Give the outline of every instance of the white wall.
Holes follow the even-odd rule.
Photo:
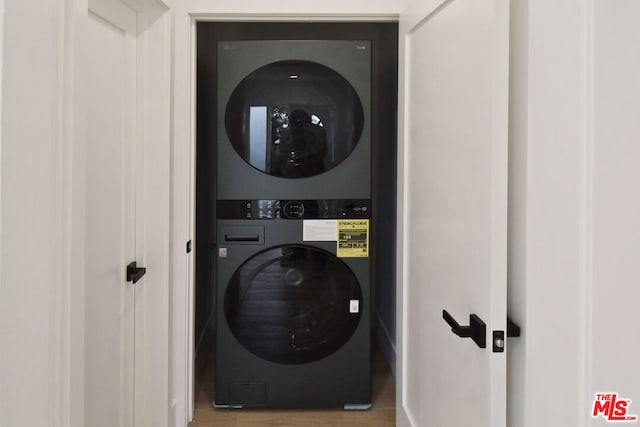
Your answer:
[[[56,1],[39,1],[5,0],[2,30],[3,47],[2,51],[1,184],[0,299],[0,425],[13,427],[39,425],[60,426],[64,417],[61,397],[64,392],[64,362],[60,357],[65,338],[62,333],[63,314],[60,309],[61,293],[61,213],[60,183],[62,171],[58,167],[60,135],[58,31],[60,12]]]
[[[640,374],[636,368],[640,346],[636,315],[640,292],[637,269],[640,258],[640,203],[636,184],[640,181],[640,126],[637,119],[640,108],[640,29],[634,21],[640,12],[637,1],[563,0],[554,2],[515,1],[515,20],[521,24],[512,35],[512,164],[510,262],[510,315],[524,327],[522,339],[510,341],[510,425],[515,427],[607,425],[603,419],[590,419],[595,392],[619,392],[621,397],[634,400],[630,413],[640,414]]]
[[[620,398],[632,399],[630,413],[640,417],[640,336],[638,315],[640,303],[640,43],[640,27],[637,19],[640,15],[640,3],[635,0],[593,0],[593,9],[589,16],[592,22],[590,59],[593,65],[589,82],[591,89],[589,111],[590,116],[588,172],[590,195],[588,239],[591,267],[588,286],[587,312],[589,321],[586,348],[590,355],[587,366],[587,386],[582,397],[590,407],[595,392],[620,392]],[[594,425],[606,425],[600,418]]]
[[[512,181],[510,259],[510,313],[523,329],[522,338],[508,342],[512,351],[510,369],[511,425],[532,427],[541,425],[583,426],[586,413],[580,389],[584,387],[584,331],[582,327],[585,305],[584,293],[587,262],[584,244],[586,193],[584,164],[585,138],[585,12],[583,0],[563,0],[552,3],[530,1],[520,5],[519,20],[528,27],[527,34],[516,38],[516,68],[512,75],[513,89],[521,96],[512,100]]]

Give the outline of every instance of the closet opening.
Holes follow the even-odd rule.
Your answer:
[[[194,426],[228,417],[241,417],[252,411],[231,411],[210,408],[215,399],[215,371],[217,319],[229,319],[234,308],[222,310],[224,298],[232,299],[215,287],[221,273],[216,261],[219,257],[234,258],[228,252],[234,243],[220,243],[239,237],[238,247],[248,252],[252,244],[263,245],[259,251],[241,262],[249,273],[229,274],[242,295],[259,290],[243,283],[247,276],[255,275],[251,262],[278,267],[293,293],[304,281],[319,280],[319,266],[343,280],[342,263],[352,270],[368,269],[370,300],[367,331],[370,335],[373,409],[391,411],[390,419],[395,419],[395,387],[393,380],[395,365],[395,275],[398,25],[394,22],[197,22],[196,205],[195,286],[195,407]],[[261,55],[261,48],[283,42],[286,49],[295,49],[308,43],[332,43],[337,41],[352,42],[354,51],[370,49],[370,82],[354,89],[360,98],[370,95],[363,112],[351,106],[347,88],[352,82],[325,85],[332,74],[304,59],[293,65],[274,61],[268,74],[259,70],[243,84],[226,83],[235,76],[236,70],[219,69],[225,50],[246,49],[250,58]],[[275,227],[275,216],[288,216],[295,220],[329,218],[345,212],[349,215],[360,215],[368,221],[367,267],[349,265],[351,257],[341,261],[323,248],[310,249],[301,242],[288,242],[291,224]],[[246,185],[234,166],[222,173],[219,145],[222,134],[228,136],[235,152],[222,153],[243,159],[257,176],[276,176],[272,182],[286,182],[288,173],[295,179],[317,179],[338,171],[335,195],[322,193],[328,184],[322,183],[311,188],[309,197],[295,186],[287,187],[291,194],[282,197],[268,185],[243,197],[238,196]],[[303,155],[278,163],[276,145],[284,146],[299,117],[308,118],[307,135],[323,135],[308,153],[317,153],[321,144],[324,158],[309,176],[298,176]],[[361,182],[347,170],[349,156],[361,149],[357,144],[345,150],[331,143],[352,131],[351,139],[358,140],[364,133],[369,139],[368,182]],[[277,349],[266,353],[276,364],[314,363],[337,349],[329,346],[307,352],[281,353]],[[310,91],[318,102],[303,109],[298,101],[280,102],[278,90],[287,90],[303,80],[302,75],[313,77],[317,81],[299,90]],[[323,322],[332,312],[329,304],[308,304],[304,322]],[[285,71],[292,67],[286,82],[267,84],[270,93],[256,95],[256,83],[267,79],[281,68]],[[337,117],[324,97],[332,91],[345,98],[336,106],[348,108]],[[235,137],[228,127],[253,129],[255,135],[248,144]],[[259,404],[264,398],[264,386],[258,385],[242,392]],[[222,118],[234,108],[248,113],[231,125]],[[362,114],[369,117],[356,132],[343,126],[344,117],[363,123]],[[360,73],[355,64],[344,71],[357,86]],[[259,217],[265,223],[247,226],[237,215]],[[236,340],[246,339],[247,326],[238,320]],[[223,112],[219,98],[225,90],[233,100]],[[353,305],[352,312],[360,299],[348,292],[342,298]],[[334,337],[348,343],[354,331]],[[260,343],[248,353],[259,354],[267,343]],[[362,188],[370,189],[369,196],[353,197]],[[350,319],[336,318],[347,330]],[[247,109],[241,103],[255,95]],[[325,298],[320,294],[313,294],[312,302]],[[251,73],[239,69],[242,78]],[[388,400],[377,405],[377,398]]]

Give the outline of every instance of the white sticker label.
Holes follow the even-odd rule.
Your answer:
[[[349,306],[350,313],[359,313],[359,300],[350,300],[350,308]]]
[[[303,220],[303,241],[337,241],[338,231],[337,233],[338,220]]]
[[[219,257],[224,258],[226,258],[228,253],[227,250],[227,248],[219,248],[218,251]]]

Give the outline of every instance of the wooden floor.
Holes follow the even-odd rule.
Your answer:
[[[378,349],[374,354],[372,390],[373,405],[372,409],[364,411],[324,410],[256,410],[216,409],[212,407],[213,393],[213,358],[209,351],[209,358],[206,351],[201,352],[204,357],[199,358],[196,365],[195,413],[194,420],[188,427],[271,427],[347,427],[387,427],[395,425],[395,384],[386,361]]]

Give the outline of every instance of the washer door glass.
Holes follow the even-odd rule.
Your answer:
[[[322,359],[338,350],[350,339],[358,325],[360,318],[361,289],[354,275],[345,263],[327,251],[300,245],[288,245],[269,249],[254,256],[244,263],[234,274],[225,293],[224,306],[225,316],[231,332],[246,349],[258,357],[273,362],[285,364],[300,364]]]
[[[363,129],[364,119],[363,107],[357,93],[348,81],[334,70],[318,63],[306,61],[282,61],[266,65],[256,70],[243,79],[230,96],[225,113],[225,125],[228,137],[235,150],[244,160],[257,169],[273,176],[288,178],[300,178],[314,176],[329,170],[347,158],[358,142]]]

